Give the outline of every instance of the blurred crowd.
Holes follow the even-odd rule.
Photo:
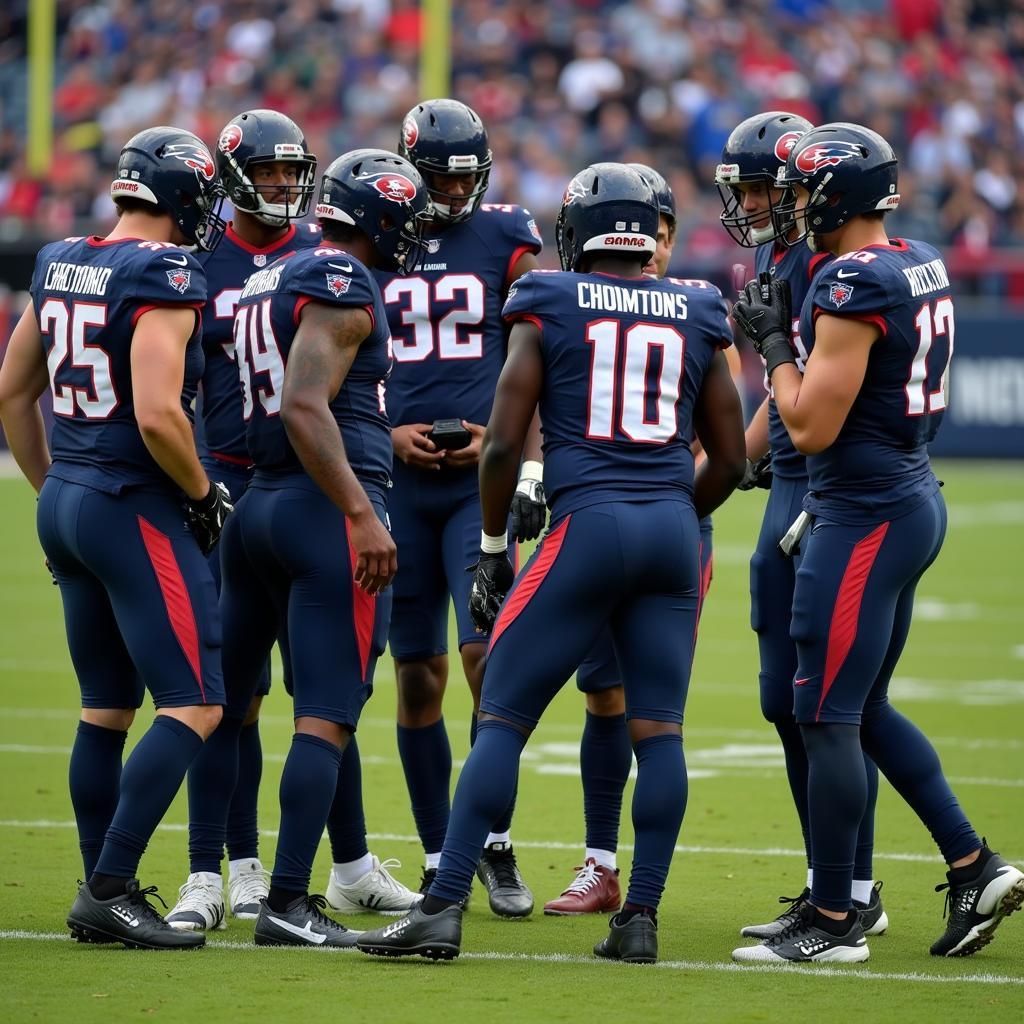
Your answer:
[[[664,172],[675,190],[680,214],[680,246],[689,264],[722,261],[732,244],[716,222],[721,209],[711,180],[723,141],[736,122],[759,110],[788,108],[816,122],[850,120],[868,124],[891,140],[902,159],[902,202],[890,232],[935,242],[982,262],[1024,242],[1024,0],[452,0],[452,94],[477,109],[489,128],[495,163],[488,200],[521,202],[533,211],[548,240],[565,184],[576,170],[595,160],[639,160]],[[13,0],[0,9],[0,240],[106,229],[113,218],[107,188],[120,146],[138,129],[162,122],[188,127],[213,144],[223,123],[242,109],[268,106],[288,113],[303,127],[322,166],[348,148],[371,145],[396,148],[401,117],[419,97],[418,52],[430,44],[416,0],[193,0],[59,0],[53,162],[43,179],[33,179],[25,169],[27,0]]]

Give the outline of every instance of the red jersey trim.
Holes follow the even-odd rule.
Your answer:
[[[268,254],[277,250],[291,241],[296,233],[296,226],[292,223],[283,236],[268,246],[262,248],[254,246],[242,239],[233,228],[233,222],[229,222],[225,231],[225,237],[241,249],[251,254]]]

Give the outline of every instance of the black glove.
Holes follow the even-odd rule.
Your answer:
[[[747,460],[745,473],[743,478],[737,486],[739,490],[749,490],[754,488],[771,489],[773,474],[770,450],[754,462]]]
[[[509,526],[510,535],[513,540],[521,542],[529,541],[538,537],[544,528],[546,520],[546,506],[544,489],[541,481],[524,478],[520,479],[512,502]]]
[[[487,553],[481,552],[478,563],[472,567],[474,574],[470,593],[469,606],[471,617],[478,632],[490,634],[500,608],[514,580],[514,571],[506,552],[496,553]]]
[[[757,282],[752,281],[747,284],[741,297],[733,306],[734,318],[755,349],[765,361],[769,379],[773,370],[784,362],[796,364],[796,356],[791,344],[792,325],[790,287],[787,281],[776,279],[763,272]]]
[[[221,534],[227,517],[234,509],[226,486],[219,482],[212,482],[208,494],[201,500],[186,499],[185,508],[187,525],[195,537],[200,548],[204,555],[208,555],[217,543]]]

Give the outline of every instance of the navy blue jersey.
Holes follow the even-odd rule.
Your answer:
[[[827,253],[814,253],[805,243],[789,248],[770,241],[758,247],[755,253],[755,276],[764,272],[789,282],[794,316],[792,326],[793,343],[797,356],[797,367],[802,372],[813,341],[806,343],[801,339],[799,314],[814,276],[833,257]],[[805,457],[796,450],[778,411],[766,376],[765,385],[769,392],[768,423],[768,435],[774,475],[784,478],[806,478],[807,473]]]
[[[130,358],[133,331],[140,316],[153,308],[183,306],[199,310],[208,296],[203,271],[192,255],[169,243],[123,239],[109,241],[94,237],[68,239],[47,245],[39,252],[31,285],[31,295],[46,354],[55,418],[51,440],[52,476],[117,494],[126,486],[174,486],[146,449],[135,419]],[[203,367],[199,316],[186,350],[184,390],[194,389]]]
[[[523,276],[511,289],[503,312],[507,321],[528,320],[540,327],[545,370],[540,409],[544,441],[544,485],[554,519],[583,506],[614,500],[640,500],[674,494],[686,501],[692,500],[694,462],[689,441],[693,434],[693,411],[706,372],[717,350],[732,343],[726,304],[718,289],[704,281],[537,271]]]
[[[427,240],[428,250],[416,274],[406,277],[377,273],[392,333],[395,365],[388,386],[388,411],[392,424],[431,423],[437,418],[458,418],[480,424],[487,424],[498,377],[507,355],[507,334],[501,319],[501,308],[513,267],[525,252],[538,253],[541,248],[540,234],[529,212],[519,206],[483,204],[468,221],[455,223]]]
[[[350,466],[363,483],[381,490],[389,485],[392,460],[390,429],[385,409],[384,383],[390,369],[389,332],[379,291],[370,271],[348,253],[327,246],[291,253],[250,276],[241,295],[235,321],[236,356],[241,380],[248,451],[255,464],[257,475],[267,478],[304,474],[302,464],[291,446],[279,414],[287,356],[300,321],[302,307],[311,301],[341,308],[365,308],[374,323],[367,339],[363,341],[343,383],[329,405],[339,426]]]
[[[947,402],[948,369],[953,350],[954,314],[948,275],[938,250],[923,242],[896,240],[840,256],[817,275],[801,311],[801,334],[806,344],[813,336],[816,318],[823,314],[858,319],[877,324],[882,335],[871,348],[864,381],[836,441],[827,450],[807,458],[810,492],[804,506],[809,510],[848,523],[889,520],[910,511],[937,490],[926,447],[939,428]]]
[[[319,225],[292,225],[283,237],[264,250],[242,241],[229,224],[223,238],[213,253],[196,254],[206,274],[209,300],[203,309],[203,344],[205,363],[197,412],[197,432],[202,438],[201,451],[244,460],[248,458],[246,445],[238,367],[235,363],[233,321],[240,295],[249,276],[288,252],[318,246],[322,240]]]

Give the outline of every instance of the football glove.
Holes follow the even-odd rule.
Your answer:
[[[512,501],[509,528],[512,539],[521,542],[532,540],[539,536],[544,527],[546,519],[546,508],[545,495],[542,481],[543,467],[541,463],[527,460],[523,465],[516,491]]]
[[[787,281],[776,279],[763,272],[757,281],[747,283],[741,298],[733,306],[734,318],[757,352],[765,361],[767,373],[769,377],[775,368],[784,363],[796,363],[796,357],[791,344],[792,325],[790,288]]]
[[[753,462],[747,459],[745,472],[742,480],[737,486],[739,490],[749,490],[754,488],[771,489],[773,476],[771,456],[770,451]]]
[[[471,617],[478,632],[489,634],[492,629],[500,608],[514,580],[514,571],[506,552],[492,553],[481,552],[477,564],[472,567],[474,574],[470,592],[469,607]]]
[[[185,507],[187,524],[204,555],[208,555],[217,543],[221,534],[227,517],[234,509],[227,487],[221,482],[211,482],[210,490],[205,498],[198,500],[186,499]]]

